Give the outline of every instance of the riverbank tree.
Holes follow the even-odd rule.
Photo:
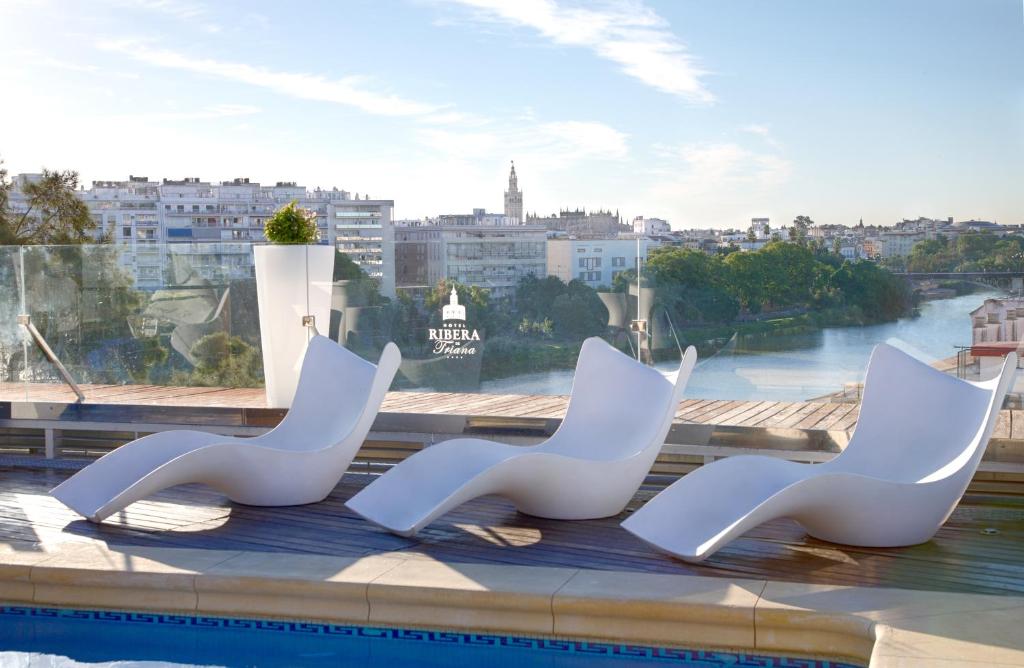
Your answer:
[[[1024,237],[1017,235],[999,237],[987,231],[963,234],[952,240],[940,234],[934,239],[924,240],[915,244],[905,262],[906,271],[923,273],[944,272],[1013,271],[1024,271]]]
[[[858,309],[863,322],[878,322],[894,319],[909,312],[914,303],[913,294],[901,279],[871,262],[863,261],[847,261],[823,248],[812,248],[809,244],[776,241],[757,251],[732,253],[725,256],[672,247],[653,249],[644,270],[645,285],[655,288],[655,301],[667,309],[678,325],[730,324],[742,316],[799,310],[824,312],[833,309]],[[624,291],[626,280],[617,282],[617,288]]]

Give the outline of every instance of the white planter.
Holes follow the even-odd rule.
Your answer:
[[[254,247],[256,281],[267,406],[277,408],[289,408],[294,395],[305,350],[313,331],[303,324],[303,316],[314,315],[316,327],[321,334],[327,335],[330,322],[330,309],[335,248],[325,245],[259,245]]]

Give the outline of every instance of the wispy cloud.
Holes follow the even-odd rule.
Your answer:
[[[773,135],[769,127],[761,124],[749,124],[740,128],[741,131],[758,136],[762,139],[769,145],[776,149],[781,149],[781,144]]]
[[[733,142],[687,144],[680,146],[656,146],[657,165],[650,171],[652,185],[648,192],[653,201],[670,202],[710,202],[720,199],[737,199],[737,193],[742,193],[744,198],[758,199],[768,192],[788,181],[792,170],[792,163],[779,152],[761,152]]]
[[[215,34],[221,31],[220,25],[210,19],[210,12],[207,6],[193,0],[107,0],[108,3],[115,7],[141,10],[156,13],[197,24],[199,28],[205,32]]]
[[[219,119],[246,116],[260,113],[261,109],[255,106],[236,104],[220,104],[193,111],[170,112],[140,113],[117,115],[118,117],[126,119],[150,121],[182,121]]]
[[[783,182],[788,178],[791,166],[788,160],[776,154],[758,153],[734,143],[711,143],[684,146],[679,149],[678,155],[688,167],[687,172],[701,182],[712,184],[728,184],[747,183],[769,186]]]
[[[357,108],[367,113],[385,116],[408,117],[427,116],[447,109],[443,106],[428,104],[404,98],[398,95],[371,89],[365,77],[355,76],[332,79],[316,74],[279,71],[247,64],[198,57],[168,49],[157,48],[137,40],[115,40],[98,43],[100,49],[119,53],[149,65],[193,73],[232,81],[266,89],[295,98],[333,103]]]
[[[595,160],[622,160],[628,156],[628,135],[600,122],[571,120],[546,122],[515,122],[492,124],[487,128],[468,131],[448,129],[423,129],[417,135],[420,144],[448,160],[462,162],[488,160],[498,155],[511,157],[531,165],[538,170],[563,169],[572,165]]]
[[[477,20],[502,23],[533,29],[556,44],[586,48],[603,58],[619,65],[623,72],[660,91],[698,102],[709,103],[714,101],[714,96],[705,86],[702,79],[706,72],[701,68],[682,42],[671,30],[668,22],[639,0],[622,0],[595,6],[568,6],[555,0],[447,0],[453,3],[474,9]]]

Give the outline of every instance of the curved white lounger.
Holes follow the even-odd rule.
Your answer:
[[[691,347],[686,351],[674,383],[660,373],[633,360],[598,338],[585,340],[579,356],[567,413],[558,430],[544,443],[531,447],[515,446],[478,439],[454,439],[430,447],[406,459],[351,498],[346,505],[364,518],[400,535],[409,536],[458,505],[481,495],[496,494],[510,499],[521,512],[547,518],[577,520],[611,516],[621,512],[645,478],[666,437],[696,359],[696,351]]]
[[[799,522],[811,536],[831,542],[868,547],[893,547],[927,542],[954,510],[979,464],[1016,370],[1016,354],[1007,355],[1000,376],[987,382],[971,383],[943,373],[884,343],[875,347],[869,366],[859,421],[849,445],[839,456],[821,465],[800,464],[763,456],[735,456],[701,467],[668,487],[622,523],[623,527],[651,545],[687,561],[701,561],[732,540],[761,523],[786,516]]]
[[[308,344],[293,405],[279,425],[266,434],[251,438],[237,438],[190,430],[172,430],[149,435],[115,449],[53,489],[50,494],[92,522],[100,522],[113,513],[164,488],[186,483],[203,483],[226,494],[233,502],[272,507],[320,502],[332,491],[365,439],[402,358],[393,342],[386,345],[376,366],[364,360],[325,337],[316,335]]]

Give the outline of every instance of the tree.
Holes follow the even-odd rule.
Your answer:
[[[567,286],[558,276],[550,276],[539,278],[532,274],[521,279],[517,287],[515,301],[518,313],[531,320],[540,321],[552,317],[552,305],[557,298],[566,292]]]
[[[875,322],[895,319],[905,313],[913,304],[913,297],[907,282],[895,276],[870,261],[845,262],[845,263],[830,276],[829,285],[839,291],[846,306],[858,308],[867,322]]]
[[[449,302],[451,291],[454,286],[460,304],[466,308],[467,323],[472,323],[472,327],[487,331],[492,331],[494,322],[493,307],[490,298],[490,291],[476,286],[468,286],[446,279],[442,279],[433,290],[426,295],[424,305],[429,315],[429,319],[433,326],[440,324],[442,315],[442,306]]]
[[[25,205],[17,211],[11,209],[11,195],[16,185],[7,179],[7,171],[0,168],[0,245],[61,245],[86,243],[91,240],[91,232],[97,228],[87,207],[76,194],[79,181],[79,174],[73,170],[55,171],[44,169],[39,179],[22,181],[20,189]]]
[[[601,335],[606,332],[609,314],[595,291],[584,283],[574,279],[566,287],[566,291],[555,299],[552,305],[552,320],[555,333],[562,337],[572,340],[580,341],[588,337]]]
[[[832,252],[837,255],[841,255],[842,247],[842,243],[840,237],[834,237],[833,243]]]
[[[605,332],[608,319],[607,311],[594,289],[582,282],[574,279],[567,284],[554,275],[541,278],[530,275],[521,280],[517,288],[515,303],[518,314],[523,316],[516,329],[521,333],[548,336],[553,333],[566,339],[578,340]]]
[[[795,230],[796,239],[793,239],[791,231],[791,240],[795,240],[801,243],[805,242],[809,234],[810,230],[815,224],[811,218],[805,215],[798,215],[793,222],[793,230]]]
[[[334,281],[347,280],[355,280],[362,279],[367,277],[365,273],[346,253],[336,250],[334,263],[333,278]]]
[[[239,387],[258,387],[264,384],[261,352],[237,336],[232,336],[224,332],[218,332],[206,336],[197,341],[191,351],[197,362],[195,369],[188,377],[186,384],[196,386]]]

